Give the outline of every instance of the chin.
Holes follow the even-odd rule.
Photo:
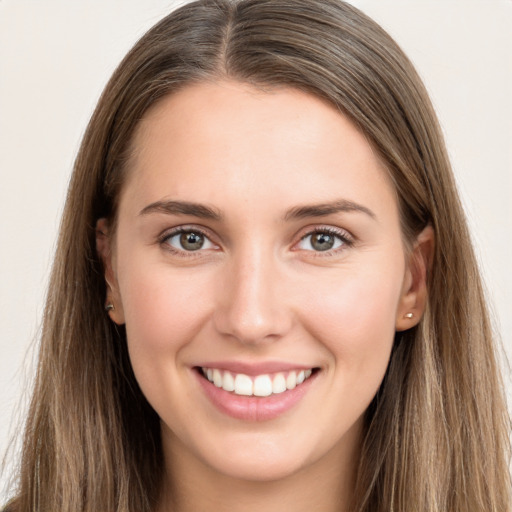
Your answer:
[[[229,478],[250,482],[270,482],[282,480],[297,473],[306,466],[303,461],[274,458],[273,460],[265,459],[251,460],[241,457],[236,457],[211,466],[213,470]]]
[[[222,439],[222,435],[217,438],[216,449],[212,450],[213,440],[196,447],[195,454],[210,471],[229,478],[250,482],[269,482],[282,480],[292,476],[312,466],[320,459],[330,452],[333,447],[323,444],[321,439],[316,439],[312,436],[305,437],[301,435],[295,436],[289,432],[258,432],[254,432],[243,434],[234,434]]]

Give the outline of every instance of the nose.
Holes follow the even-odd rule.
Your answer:
[[[290,330],[292,323],[292,312],[287,303],[285,280],[283,273],[279,270],[280,264],[270,253],[252,251],[250,255],[241,255],[229,264],[223,276],[214,315],[214,324],[216,329],[220,334],[234,338],[243,344],[252,345],[274,341],[282,337]]]

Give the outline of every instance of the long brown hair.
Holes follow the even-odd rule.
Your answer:
[[[193,82],[228,78],[261,87],[293,87],[325,99],[350,118],[366,136],[386,166],[397,191],[404,239],[410,242],[429,223],[435,231],[436,249],[428,279],[429,303],[420,325],[396,336],[388,371],[379,391],[368,410],[353,509],[358,512],[475,512],[501,512],[510,510],[509,423],[481,281],[439,126],[429,98],[414,68],[393,40],[374,22],[353,7],[337,0],[199,0],[179,8],[152,28],[127,55],[110,80],[89,123],[76,162],[65,207],[45,312],[36,384],[26,427],[17,497],[12,506],[16,512],[152,511],[157,503],[163,469],[158,418],[141,393],[130,366],[124,329],[111,323],[103,310],[106,293],[102,267],[95,248],[95,225],[98,218],[107,216],[115,226],[117,203],[134,130],[148,108],[163,97]]]

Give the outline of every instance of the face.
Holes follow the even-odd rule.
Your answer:
[[[116,308],[110,317],[118,323],[125,323],[131,363],[143,393],[161,418],[165,454],[187,458],[212,472],[246,479],[271,480],[317,465],[354,461],[361,432],[362,416],[377,391],[386,370],[396,329],[410,328],[416,320],[404,315],[420,307],[413,271],[404,250],[395,194],[387,173],[363,135],[335,109],[312,96],[289,88],[264,93],[241,83],[223,82],[192,85],[156,104],[139,124],[133,144],[133,153],[120,199],[116,233],[99,248],[105,260],[111,298]]]

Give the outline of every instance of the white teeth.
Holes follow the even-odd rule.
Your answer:
[[[234,379],[231,373],[229,372],[224,372],[224,375],[222,388],[227,391],[234,391],[235,389]]]
[[[255,378],[254,383],[253,394],[256,396],[268,396],[272,394],[272,382],[269,375],[260,375]]]
[[[295,388],[297,383],[297,376],[295,372],[289,372],[289,373],[286,380],[286,386],[288,390],[291,390]]]
[[[284,392],[287,388],[286,387],[286,381],[284,375],[281,373],[277,373],[274,377],[272,384],[272,393],[277,394]]]
[[[214,385],[218,387],[222,387],[223,383],[223,378],[221,373],[218,369],[214,369],[213,372],[213,381]]]
[[[217,387],[224,389],[225,391],[232,392],[237,395],[265,397],[274,394],[279,394],[292,389],[301,384],[312,375],[312,369],[296,371],[289,371],[287,374],[283,373],[277,373],[272,375],[266,374],[260,375],[253,377],[243,374],[232,374],[231,372],[213,368],[207,368],[203,367],[201,369],[204,376]]]
[[[240,395],[249,396],[253,395],[253,384],[251,379],[249,376],[242,374],[237,374],[234,381],[234,390],[235,394]]]

